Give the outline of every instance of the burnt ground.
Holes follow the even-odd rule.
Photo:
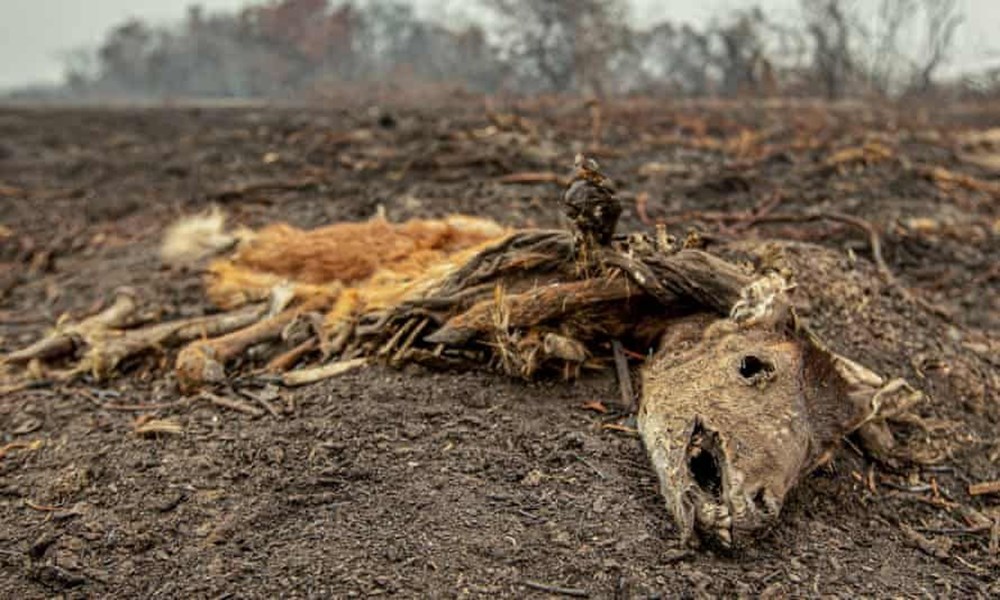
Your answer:
[[[997,541],[1000,498],[969,495],[968,484],[1000,479],[996,336],[1000,322],[1000,179],[983,158],[1000,154],[1000,142],[964,137],[960,131],[1000,126],[1000,107],[954,107],[945,111],[751,102],[691,104],[635,101],[603,110],[600,160],[622,187],[623,229],[648,230],[659,219],[678,235],[695,226],[709,243],[780,237],[815,242],[837,251],[835,261],[799,260],[806,316],[831,345],[887,375],[906,377],[930,395],[924,415],[951,423],[936,439],[947,451],[934,465],[876,465],[846,444],[831,464],[806,479],[786,503],[780,526],[749,549],[731,553],[681,547],[637,438],[601,425],[623,421],[622,415],[593,413],[583,403],[598,400],[613,408],[618,389],[610,374],[572,383],[515,381],[485,372],[448,373],[376,367],[301,389],[271,391],[278,414],[253,417],[180,396],[170,371],[170,352],[131,363],[117,380],[41,385],[0,398],[0,445],[11,443],[0,461],[0,597],[341,597],[391,594],[403,597],[536,597],[569,592],[623,598],[723,595],[812,596],[995,596],[1000,593]],[[235,223],[254,226],[277,219],[304,226],[367,218],[382,206],[392,220],[460,212],[488,215],[514,227],[559,225],[557,185],[503,183],[503,177],[526,172],[566,172],[574,153],[592,144],[591,113],[578,101],[552,101],[488,112],[479,101],[458,101],[438,110],[310,107],[0,109],[0,353],[31,343],[66,314],[76,317],[95,311],[117,286],[131,285],[166,319],[205,311],[198,275],[169,270],[157,260],[158,235],[174,217],[219,203]],[[921,305],[878,283],[866,234],[841,220],[791,223],[781,218],[810,211],[859,216],[879,233],[887,265]],[[151,416],[176,418],[184,432],[152,438],[134,435],[135,420]]]

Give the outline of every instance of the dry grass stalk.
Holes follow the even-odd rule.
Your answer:
[[[23,450],[36,451],[40,449],[45,443],[39,439],[28,442],[17,441],[6,444],[0,448],[0,460],[7,456],[6,455],[15,450]]]
[[[254,417],[260,417],[265,414],[265,410],[248,404],[235,398],[221,396],[203,390],[199,395],[199,397],[218,407],[239,412]]]
[[[1000,494],[1000,480],[993,481],[981,482],[969,485],[968,491],[971,496],[975,496],[996,494]]]
[[[133,431],[136,435],[145,436],[160,434],[177,435],[183,433],[183,428],[181,424],[171,419],[139,419],[138,424],[134,427]]]

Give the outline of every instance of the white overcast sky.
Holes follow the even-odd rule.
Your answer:
[[[158,23],[180,20],[193,0],[0,0],[0,88],[36,83],[56,83],[62,78],[61,54],[72,49],[97,45],[105,31],[115,24],[134,16]],[[796,0],[632,0],[634,20],[640,25],[666,19],[699,23],[735,8],[757,5],[783,16],[795,14]],[[959,38],[953,67],[980,64],[992,56],[988,63],[997,64],[1000,53],[1000,0],[960,0],[967,20]],[[469,15],[476,0],[414,0],[421,12],[435,11],[456,17]],[[248,0],[200,0],[200,4],[208,10],[232,10],[246,4]],[[865,5],[875,0],[856,0]]]

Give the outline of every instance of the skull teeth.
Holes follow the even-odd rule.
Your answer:
[[[727,528],[720,528],[716,530],[718,539],[725,545],[728,546],[732,544],[732,536],[731,531]]]

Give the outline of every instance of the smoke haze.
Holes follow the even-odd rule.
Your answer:
[[[182,22],[189,4],[200,4],[208,15],[218,11],[234,12],[248,4],[246,0],[70,0],[3,0],[0,4],[0,51],[5,58],[0,63],[0,89],[37,84],[54,85],[63,82],[68,56],[74,51],[97,48],[111,28],[131,18],[138,18],[153,26]],[[764,0],[757,2],[738,0],[707,0],[662,2],[655,0],[633,0],[630,4],[632,24],[638,27],[650,27],[653,23],[668,20],[676,24],[688,23],[702,26],[737,10],[759,5],[772,20],[787,22],[797,19],[798,0]],[[959,9],[965,18],[953,44],[952,58],[940,71],[946,74],[1000,65],[1000,55],[991,37],[1000,24],[1000,2],[993,0],[959,0]],[[417,0],[413,2],[417,17],[465,24],[482,19],[488,13],[472,3],[461,0]],[[371,0],[360,4],[379,4],[379,0]]]

